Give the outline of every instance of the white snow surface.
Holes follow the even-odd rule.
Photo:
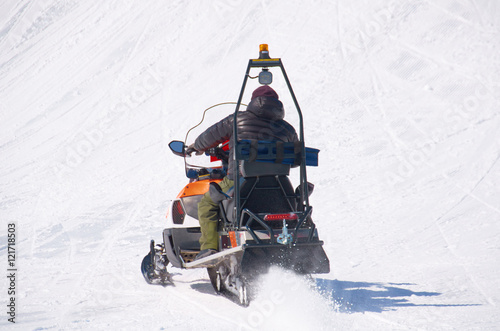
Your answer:
[[[2,267],[0,330],[500,330],[500,4],[497,0],[316,1],[308,0],[268,1],[221,0],[209,1],[145,1],[7,0],[0,2],[0,263]],[[213,292],[205,270],[172,269],[175,286],[148,286],[140,273],[140,262],[148,251],[150,239],[160,240],[168,204],[185,183],[182,159],[170,153],[167,142],[184,137],[188,128],[200,120],[203,109],[220,102],[237,101],[248,59],[257,57],[260,43],[269,43],[271,57],[281,57],[304,115],[306,145],[320,149],[320,167],[309,169],[309,180],[317,186],[311,198],[315,220],[332,268],[328,275],[314,275],[312,282],[277,268],[262,277],[257,296],[246,309]],[[16,225],[15,296],[8,295],[8,223]],[[293,103],[277,71],[274,86],[287,108],[287,118],[296,126]],[[203,128],[234,110],[234,105],[213,109]],[[8,321],[7,304],[12,296],[16,304],[15,324]],[[258,83],[250,81],[244,103]]]

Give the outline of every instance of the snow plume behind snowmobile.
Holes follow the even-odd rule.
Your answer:
[[[318,166],[318,150],[305,147],[303,117],[280,58],[269,58],[268,45],[261,45],[259,59],[250,59],[234,113],[233,146],[233,155],[239,170],[234,173],[234,188],[230,194],[223,193],[218,184],[225,175],[225,164],[227,160],[227,147],[221,146],[206,151],[206,155],[222,160],[223,165],[215,167],[199,167],[187,163],[186,143],[182,141],[172,141],[169,146],[173,153],[184,158],[188,183],[172,202],[168,212],[166,227],[163,232],[163,244],[151,242],[149,254],[144,258],[141,268],[146,281],[150,283],[166,284],[172,281],[167,268],[168,263],[177,268],[207,268],[211,282],[216,292],[236,297],[241,305],[247,306],[252,295],[252,284],[258,275],[266,272],[272,264],[304,274],[329,273],[330,267],[315,225],[309,200],[313,185],[307,182],[306,166]],[[299,142],[289,142],[238,140],[237,118],[250,72],[254,68],[262,69],[258,76],[260,85],[272,84],[272,75],[269,68],[280,68],[298,113],[299,123]],[[210,192],[211,199],[220,206],[219,236],[219,252],[195,261],[195,257],[200,250],[199,239],[201,235],[198,219],[197,205],[206,192]],[[289,178],[292,165],[299,168],[299,185],[294,189]]]

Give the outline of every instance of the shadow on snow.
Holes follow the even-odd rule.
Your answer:
[[[477,306],[477,304],[437,304],[413,303],[408,300],[411,296],[424,297],[435,297],[442,294],[438,292],[416,292],[405,288],[416,284],[404,283],[381,283],[359,282],[332,280],[317,278],[316,283],[317,290],[331,301],[337,308],[339,312],[353,313],[358,312],[380,312],[390,310],[395,310],[400,307],[416,307],[420,306],[441,307],[472,306]]]

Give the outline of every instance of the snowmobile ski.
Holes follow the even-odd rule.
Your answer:
[[[161,285],[165,286],[171,284],[172,284],[171,276],[167,270],[168,261],[165,256],[163,247],[160,245],[155,245],[154,240],[151,240],[150,247],[150,251],[143,259],[141,265],[141,271],[147,283]]]

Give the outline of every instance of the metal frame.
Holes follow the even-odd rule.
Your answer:
[[[235,109],[233,121],[233,131],[234,147],[236,150],[238,143],[238,138],[237,117],[243,96],[251,68],[258,68],[279,67],[282,73],[293,100],[299,116],[299,138],[301,151],[300,152],[301,157],[300,170],[301,203],[303,204],[305,210],[309,208],[309,198],[307,182],[306,163],[306,155],[304,139],[304,134],[303,119],[301,110],[285,70],[282,62],[280,58],[274,59],[250,59],[246,71],[239,97]],[[234,206],[235,210],[235,219],[238,223],[238,229],[242,229],[241,204],[239,196],[240,192],[240,177],[239,166],[241,159],[237,158],[239,153],[233,153],[235,163],[237,166],[234,179],[234,197],[236,197]]]

